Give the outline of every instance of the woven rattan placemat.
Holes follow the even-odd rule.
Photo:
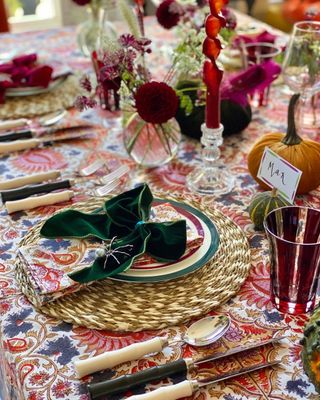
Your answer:
[[[0,119],[11,119],[24,117],[28,118],[54,112],[60,109],[73,107],[76,97],[80,91],[79,86],[78,77],[74,76],[69,76],[58,86],[54,89],[46,93],[36,95],[16,97],[8,97],[5,102],[0,108]]]
[[[61,320],[78,325],[96,329],[104,329],[116,331],[137,331],[149,329],[158,329],[173,326],[204,314],[226,301],[236,294],[245,280],[250,269],[250,250],[248,242],[242,230],[230,219],[217,210],[203,209],[199,209],[213,220],[219,233],[220,239],[219,248],[213,259],[200,269],[183,277],[171,281],[156,283],[134,283],[122,282],[109,279],[97,282],[79,291],[56,300],[39,307],[39,311]],[[17,257],[17,279],[24,294],[35,304],[34,294]],[[22,241],[20,245],[34,244],[38,241],[41,222],[30,231]],[[91,212],[101,206],[101,199],[75,205],[76,209],[87,212]],[[186,204],[199,208],[199,203],[185,200]],[[181,201],[180,197],[173,200]]]

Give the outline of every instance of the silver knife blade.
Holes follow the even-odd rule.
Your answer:
[[[258,343],[254,343],[246,345],[235,347],[235,348],[225,352],[221,352],[210,355],[194,360],[194,364],[198,364],[200,363],[212,361],[231,356],[249,350],[255,349],[269,344],[278,342],[279,341],[285,337],[277,337],[275,338],[267,339]]]
[[[41,138],[42,138],[43,135],[50,135],[57,132],[61,131],[65,131],[79,129],[88,128],[93,127],[91,123],[91,125],[85,122],[84,123],[77,126],[71,126],[63,127],[59,126],[55,127],[44,127],[38,128],[33,130],[34,134],[34,137]]]
[[[44,136],[38,137],[35,139],[42,143],[45,142],[53,142],[58,141],[69,140],[73,139],[82,138],[90,135],[93,132],[89,132],[85,131],[83,132],[79,132],[69,133],[61,135],[55,136]]]
[[[201,387],[212,384],[235,377],[251,372],[262,369],[268,367],[277,365],[281,363],[280,359],[274,361],[266,362],[258,364],[253,365],[248,367],[244,367],[240,369],[226,373],[220,375],[212,379],[213,378],[206,378],[198,380],[197,381],[198,386]]]

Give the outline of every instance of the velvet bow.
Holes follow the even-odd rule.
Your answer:
[[[45,222],[41,229],[40,234],[48,238],[83,238],[94,237],[108,241],[101,255],[97,257],[91,267],[69,274],[72,279],[78,282],[85,283],[106,278],[128,270],[136,258],[146,253],[158,261],[165,262],[178,260],[184,253],[186,249],[186,221],[182,220],[158,223],[149,221],[153,196],[148,186],[145,184],[132,190],[123,193],[105,202],[102,213],[96,214],[88,214],[73,210],[68,210],[55,215]]]

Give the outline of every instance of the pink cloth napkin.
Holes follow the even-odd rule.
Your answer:
[[[27,87],[48,87],[49,84],[52,78],[53,68],[48,65],[42,65],[37,62],[37,54],[33,53],[31,54],[23,55],[14,58],[9,62],[0,65],[0,103],[4,103],[5,97],[5,93],[8,88]]]

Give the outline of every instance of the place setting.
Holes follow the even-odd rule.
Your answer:
[[[9,400],[8,381],[15,398],[40,400],[48,398],[137,400],[178,399],[188,397],[218,398],[315,399],[319,390],[318,291],[320,268],[320,204],[319,189],[320,145],[304,127],[305,104],[318,94],[319,22],[310,19],[295,24],[289,39],[280,31],[233,9],[226,1],[215,0],[201,1],[165,0],[154,3],[142,0],[126,1],[72,0],[69,8],[88,13],[87,21],[77,29],[59,28],[46,45],[36,32],[25,53],[13,53],[0,63],[0,196],[1,200],[0,289],[0,386],[5,400]],[[111,24],[107,18],[115,9],[120,20]],[[73,68],[76,51],[82,52],[78,70]],[[283,88],[283,78],[294,92],[289,96]],[[15,285],[9,297],[4,294]]]
[[[62,108],[68,108],[72,107],[74,97],[77,93],[77,79],[74,75],[72,70],[68,65],[54,59],[46,54],[27,53],[23,54],[17,54],[12,58],[0,63],[0,96],[1,101],[0,114],[0,119],[32,117],[52,112],[56,112]]]

